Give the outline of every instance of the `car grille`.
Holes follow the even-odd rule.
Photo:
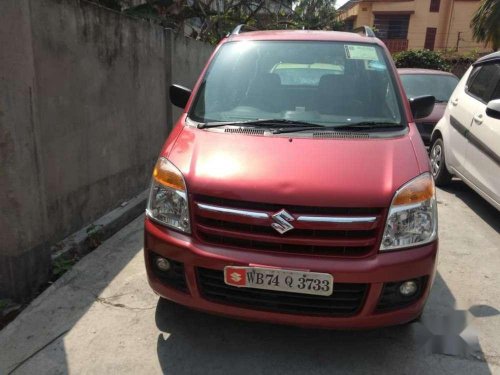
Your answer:
[[[195,234],[200,241],[213,245],[259,251],[292,253],[325,256],[359,257],[368,255],[377,250],[376,246],[379,240],[385,210],[380,208],[333,208],[283,205],[240,201],[201,196],[192,196],[194,227]],[[291,223],[295,228],[283,234],[278,233],[271,225],[274,221],[270,216],[283,209],[295,217]],[[364,218],[371,218],[370,222],[362,222]],[[310,221],[301,221],[301,217]],[[327,220],[337,220],[331,223]]]
[[[202,268],[197,269],[199,291],[203,298],[213,302],[258,310],[295,314],[327,316],[352,316],[359,312],[363,305],[368,289],[368,284],[346,283],[335,283],[332,296],[319,296],[273,291],[248,288],[238,288],[224,284],[224,276],[222,271]]]

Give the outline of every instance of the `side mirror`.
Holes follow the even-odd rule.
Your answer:
[[[498,119],[500,119],[500,99],[495,99],[497,100],[492,100],[487,104],[486,111],[486,115],[493,118]]]
[[[435,96],[421,96],[408,99],[409,101],[412,113],[415,120],[424,118],[430,115],[434,108],[435,100]]]
[[[169,90],[170,98],[171,103],[176,106],[184,109],[186,106],[190,97],[192,91],[189,89],[185,87],[175,84],[171,85]]]

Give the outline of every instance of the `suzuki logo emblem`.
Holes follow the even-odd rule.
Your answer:
[[[241,281],[242,280],[242,276],[238,273],[237,272],[233,272],[232,274],[231,272],[231,276],[230,274],[232,280],[237,283]]]
[[[288,231],[294,229],[294,226],[289,223],[295,220],[293,216],[286,211],[286,210],[283,209],[271,216],[274,221],[275,222],[271,224],[272,227],[281,234],[283,234]]]

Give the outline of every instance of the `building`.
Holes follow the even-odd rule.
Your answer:
[[[481,52],[492,51],[490,48],[474,41],[470,23],[473,15],[479,6],[481,0],[372,0],[368,1],[360,0],[351,0],[339,8],[340,19],[344,21],[348,30],[364,25],[373,26],[378,37],[384,41],[391,52],[397,52],[409,49],[452,50],[462,53],[476,51]]]

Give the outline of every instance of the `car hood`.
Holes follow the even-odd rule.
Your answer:
[[[419,165],[411,140],[411,133],[397,138],[343,139],[293,138],[277,136],[259,136],[198,129],[185,126],[172,147],[168,149],[168,158],[183,173],[190,194],[199,194],[238,200],[291,205],[343,207],[389,207],[395,190],[420,173]]]
[[[418,122],[434,123],[434,124],[438,122],[443,116],[447,105],[447,103],[435,103],[432,113],[428,116],[422,119],[419,119]]]

